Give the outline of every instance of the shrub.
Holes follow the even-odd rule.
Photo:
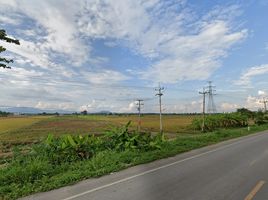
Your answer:
[[[49,162],[56,165],[66,162],[78,161],[80,160],[89,159],[98,153],[107,150],[117,151],[134,150],[139,150],[144,151],[157,149],[161,149],[161,143],[165,140],[160,134],[153,136],[148,133],[143,133],[131,132],[128,128],[131,122],[129,122],[124,126],[107,132],[104,136],[96,137],[94,135],[90,136],[72,135],[64,135],[57,138],[50,134],[42,143],[33,147],[33,151],[31,153],[37,156],[42,156],[48,159]]]
[[[129,121],[124,127],[118,128],[105,133],[104,139],[105,143],[105,147],[112,150],[120,151],[137,149],[142,150],[150,150],[157,149],[161,148],[160,144],[164,141],[164,138],[159,134],[155,136],[150,135],[152,134],[147,133],[143,133],[131,132],[129,128],[131,121]]]
[[[77,135],[75,136],[69,135],[65,135],[61,137],[57,138],[50,134],[44,142],[38,147],[34,149],[39,153],[43,154],[53,163],[69,162],[79,160],[88,159],[92,157],[95,151],[97,151],[97,145],[99,141],[99,140],[94,137]]]
[[[239,113],[231,113],[229,114],[223,114],[207,115],[205,119],[205,122],[204,131],[212,131],[218,128],[226,128],[243,127],[248,125],[248,120],[247,116],[243,115]],[[202,119],[194,119],[191,125],[193,129],[197,130],[201,130],[203,121]]]

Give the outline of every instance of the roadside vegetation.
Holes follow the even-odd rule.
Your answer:
[[[232,113],[218,114],[210,114],[205,117],[204,123],[204,127],[203,132],[208,132],[213,131],[220,128],[226,128],[224,129],[230,128],[247,127],[253,125],[258,125],[267,124],[268,122],[268,113],[262,112],[263,111],[253,112],[244,108],[240,109],[238,109],[237,112]],[[195,130],[202,130],[203,120],[202,118],[194,118],[192,122],[191,127]]]
[[[139,164],[174,155],[229,139],[243,136],[260,131],[268,129],[268,125],[266,122],[266,114],[262,113],[249,113],[239,109],[237,113],[227,114],[219,114],[208,116],[206,123],[206,133],[200,132],[200,116],[187,126],[190,131],[179,134],[174,138],[165,138],[163,134],[146,131],[139,133],[135,130],[129,121],[126,125],[108,130],[96,135],[92,134],[66,134],[58,136],[53,134],[48,135],[40,141],[29,146],[17,145],[13,146],[12,156],[0,158],[0,199],[14,199],[37,192],[46,191],[63,186],[75,183],[81,180],[92,177],[97,177]],[[247,126],[250,125],[250,130]]]
[[[227,128],[244,127],[248,126],[248,117],[242,114],[238,113],[233,113],[229,114],[225,114],[209,115],[205,118],[204,125],[204,131],[212,131],[219,128]],[[192,123],[193,130],[194,129],[199,130],[202,130],[202,126],[203,120],[201,119],[194,119]]]

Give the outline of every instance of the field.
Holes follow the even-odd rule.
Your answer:
[[[210,131],[203,133],[200,129],[200,122],[198,126],[199,129],[194,128],[193,120],[199,120],[201,116],[187,115],[163,115],[163,127],[166,138],[161,134],[157,134],[159,130],[159,115],[146,115],[142,116],[142,131],[154,134],[143,134],[132,131],[137,129],[137,121],[138,117],[135,115],[90,115],[84,116],[80,115],[52,116],[32,116],[1,118],[0,125],[1,130],[0,135],[0,199],[12,200],[37,192],[46,191],[68,185],[87,178],[100,176],[142,163],[146,163],[154,160],[171,156],[187,151],[220,142],[229,139],[244,136],[256,132],[268,129],[268,124],[252,124],[248,129],[247,124],[241,123],[241,115],[232,113],[227,115],[220,114],[212,116],[207,116],[207,123],[205,127],[213,127]],[[89,137],[88,134],[94,134],[99,137]],[[133,121],[129,127],[127,121]],[[113,129],[116,127],[123,127],[120,129]],[[47,137],[46,140],[40,141],[41,139]],[[108,134],[102,135],[106,130]],[[46,137],[50,133],[54,134]]]
[[[29,126],[35,123],[47,118],[48,117],[37,116],[35,117],[0,117],[0,134],[4,132],[10,131],[22,128],[26,126]]]
[[[0,118],[0,142],[2,145],[0,143],[0,152],[3,148],[3,144],[8,147],[15,145],[34,143],[45,137],[50,133],[57,136],[65,134],[96,134],[94,135],[102,134],[106,131],[116,127],[124,126],[128,121],[132,121],[130,129],[137,130],[138,119],[137,115],[107,115],[109,116],[101,115],[93,115],[81,116],[69,115],[67,116],[29,116]],[[196,116],[186,115],[163,115],[163,128],[168,137],[176,137],[177,134],[187,132],[188,127]],[[159,132],[159,115],[145,115],[141,117],[142,123],[142,127],[141,131],[148,132]]]

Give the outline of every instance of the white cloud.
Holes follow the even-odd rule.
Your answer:
[[[76,109],[74,104],[72,103],[52,103],[39,101],[36,105],[35,108],[46,110],[46,109],[50,110],[48,109],[59,110],[63,110],[72,111]]]
[[[10,43],[6,43],[2,41],[0,41],[0,45],[5,47],[10,51],[14,53],[19,55],[26,60],[30,61],[34,66],[38,66],[42,68],[48,68],[54,65],[49,59],[48,54],[41,49],[40,46],[42,44],[36,44],[32,42],[21,39],[20,40],[20,45],[15,45]],[[21,58],[18,60],[22,60]]]
[[[100,100],[95,99],[91,100],[87,105],[84,105],[80,106],[78,110],[80,111],[87,110],[88,112],[105,111],[103,110],[110,111],[116,111],[114,110],[118,111],[119,107],[114,104],[112,104],[108,102],[105,101],[107,100]]]
[[[256,97],[249,95],[246,100],[245,107],[251,110],[257,110],[262,109],[263,104],[261,103],[261,99],[260,97]]]
[[[135,102],[133,102],[129,103],[126,107],[121,107],[119,110],[119,112],[126,113],[130,113],[137,112],[137,106]]]
[[[75,1],[71,2],[61,1],[41,1],[43,2],[29,1],[20,0],[16,1],[12,1],[8,4],[3,1],[0,2],[1,6],[6,7],[10,12],[14,12],[21,13],[26,17],[34,21],[33,28],[37,29],[40,25],[44,30],[44,36],[41,41],[34,42],[26,41],[21,40],[22,45],[18,47],[14,48],[9,48],[9,50],[14,52],[28,59],[32,60],[34,56],[29,56],[29,54],[21,53],[27,51],[23,46],[24,42],[26,46],[30,46],[30,49],[34,49],[44,56],[49,56],[50,51],[54,51],[68,56],[70,62],[78,65],[86,61],[89,51],[89,47],[83,43],[81,39],[77,36],[78,34],[75,21],[76,19],[76,15],[82,7],[83,3],[82,0],[80,3]],[[35,65],[36,64],[41,65],[44,63],[37,63],[38,57],[33,61]],[[17,21],[17,18],[13,19]],[[23,50],[18,50],[21,48]]]
[[[8,24],[17,25],[21,22],[20,21],[19,19],[15,19],[9,16],[4,15],[0,15],[0,23],[3,24]]]
[[[10,86],[14,87],[14,84],[17,89],[22,89],[26,87],[31,85],[31,78],[34,77],[38,78],[42,76],[43,74],[44,73],[31,69],[25,70],[27,69],[17,67],[17,68],[12,69],[12,73],[9,69],[8,71],[5,69],[0,68],[1,78],[3,78],[6,80],[2,83],[8,87],[9,86]]]
[[[247,30],[232,31],[231,19],[240,14],[239,6],[231,6],[227,8],[217,8],[196,22],[191,23],[193,13],[183,6],[184,1],[176,1],[172,4],[166,5],[164,1],[149,1],[146,3],[142,0],[119,0],[115,2],[104,0],[99,2],[93,1],[88,3],[84,11],[85,14],[78,20],[79,30],[90,37],[97,38],[113,38],[130,48],[134,52],[148,59],[152,59],[153,63],[147,70],[139,72],[143,79],[160,81],[164,83],[175,83],[181,80],[202,80],[208,78],[220,65],[220,59],[226,56],[229,49],[247,36]],[[191,31],[187,30],[184,26],[188,22],[191,26]],[[166,12],[163,12],[163,6],[168,6]]]
[[[241,108],[241,106],[237,104],[233,103],[232,103],[225,102],[221,103],[220,107],[221,111],[226,112],[232,112],[237,110],[235,109]]]
[[[128,77],[119,72],[110,70],[101,70],[103,71],[87,72],[83,72],[83,75],[85,79],[92,83],[97,84],[113,84],[118,82],[123,81],[128,79]]]
[[[229,48],[236,43],[246,37],[246,29],[239,32],[232,33],[231,34],[227,24],[223,21],[217,21],[206,25],[202,28],[198,34],[194,35],[179,37],[168,41],[159,46],[160,52],[167,55],[165,58],[157,62],[143,74],[143,77],[147,79],[157,78],[159,81],[169,83],[175,83],[184,80],[203,80],[208,78],[220,65],[220,58],[225,57]]]
[[[255,66],[250,68],[242,74],[240,78],[238,79],[240,80],[235,81],[235,84],[238,85],[250,86],[251,84],[251,79],[256,76],[261,76],[259,75],[267,74],[268,72],[268,64],[264,64],[264,65]]]
[[[164,83],[176,83],[182,80],[200,80],[208,78],[221,64],[221,59],[225,57],[232,46],[243,40],[247,35],[247,30],[233,29],[233,17],[240,13],[238,6],[233,6],[222,8],[218,7],[204,16],[200,16],[188,7],[185,0],[166,1],[162,0],[92,0],[78,1],[48,0],[39,2],[31,0],[0,0],[0,14],[8,11],[6,22],[17,26],[16,34],[21,36],[21,45],[5,44],[8,50],[18,55],[16,60],[18,65],[17,76],[4,74],[6,80],[14,86],[9,91],[5,90],[11,96],[10,91],[16,92],[17,88],[26,90],[31,84],[33,88],[49,87],[50,95],[59,96],[77,102],[72,106],[78,108],[82,105],[89,109],[120,109],[131,110],[135,108],[130,104],[121,105],[117,102],[101,102],[97,101],[86,104],[92,98],[106,95],[113,98],[125,94],[134,93],[132,88],[130,93],[127,88],[116,91],[110,86],[114,84],[122,84],[131,78],[125,75],[123,66],[114,66],[111,60],[95,53],[94,41],[101,41],[112,50],[118,47],[123,49],[127,48],[133,54],[151,62],[150,66],[143,64],[139,70],[129,69],[129,76],[138,75],[148,83],[160,81]],[[46,108],[50,106],[53,108],[57,107],[57,103],[48,101],[47,97],[41,97],[45,100],[35,99],[34,105]],[[186,109],[178,107],[166,107],[169,111]],[[201,104],[196,103],[190,107],[199,110]],[[99,84],[106,84],[106,88],[93,88]],[[140,78],[131,77],[139,82],[144,83]],[[80,82],[85,85],[76,86]],[[84,91],[89,90],[89,95]],[[125,54],[130,57],[134,55]],[[120,68],[121,72],[116,70]]]
[[[266,96],[267,94],[267,92],[262,90],[259,90],[258,93],[259,96]]]
[[[227,50],[233,45],[245,38],[247,34],[247,30],[232,31],[230,19],[240,13],[239,7],[234,5],[226,8],[217,7],[199,20],[193,20],[193,12],[185,6],[185,1],[179,0],[172,3],[158,0],[124,0],[112,1],[108,0],[76,2],[54,1],[31,2],[30,1],[13,1],[9,3],[9,7],[16,11],[21,12],[35,21],[37,25],[43,27],[46,35],[43,38],[42,42],[34,43],[27,41],[22,41],[22,46],[27,46],[30,48],[20,47],[14,47],[10,49],[12,51],[23,56],[28,59],[33,61],[36,65],[43,66],[51,63],[50,50],[67,55],[73,64],[79,65],[90,58],[91,44],[86,45],[78,35],[86,36],[91,39],[110,39],[114,40],[113,47],[116,42],[126,46],[134,52],[148,59],[153,59],[153,65],[146,70],[139,72],[143,78],[148,80],[155,79],[164,83],[175,83],[182,80],[202,80],[208,78],[220,65],[220,58],[227,56]],[[190,32],[184,25],[186,24],[192,28]],[[38,55],[35,58],[33,53]],[[109,45],[112,43],[105,43]]]

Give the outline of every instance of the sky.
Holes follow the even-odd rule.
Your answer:
[[[40,1],[30,0],[0,0],[0,28],[5,29],[8,35],[20,40],[20,45],[11,44],[0,41],[0,45],[8,50],[0,55],[15,59],[11,69],[0,69],[0,106],[32,107],[42,109],[56,109],[70,111],[81,111],[96,112],[105,110],[115,112],[137,112],[136,99],[144,99],[144,105],[141,112],[158,112],[159,108],[155,89],[160,85],[165,88],[162,98],[163,102],[163,111],[167,113],[177,113],[202,112],[202,97],[198,92],[208,85],[208,81],[212,81],[216,91],[213,97],[218,112],[230,112],[242,107],[254,110],[263,109],[262,99],[268,97],[268,0],[205,0],[201,1],[187,0],[82,0],[44,0]]]

